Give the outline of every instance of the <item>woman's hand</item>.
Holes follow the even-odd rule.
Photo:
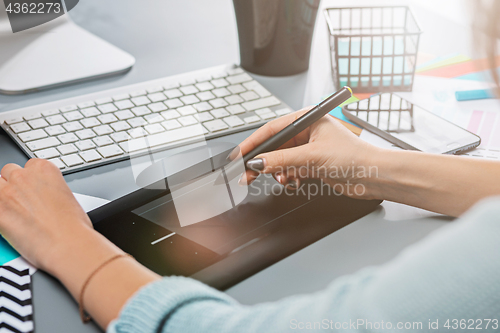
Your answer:
[[[294,188],[298,187],[301,179],[310,178],[319,178],[333,187],[336,191],[352,197],[370,198],[370,192],[363,186],[364,190],[354,191],[354,185],[367,183],[370,177],[376,177],[377,165],[370,165],[373,158],[381,149],[364,142],[331,116],[326,116],[285,144],[278,150],[260,155],[247,163],[249,169],[243,176],[239,183],[249,184],[261,173],[273,174],[276,180],[282,184]],[[310,109],[304,109],[272,121],[260,128],[248,138],[240,144],[241,153],[244,155],[288,125]]]
[[[24,168],[14,164],[8,164],[1,170],[0,187],[0,232],[12,246],[34,265],[45,270],[49,269],[48,264],[57,253],[65,250],[63,246],[79,235],[82,229],[93,229],[90,220],[76,200],[57,167],[48,161],[37,159],[32,159],[27,162]]]

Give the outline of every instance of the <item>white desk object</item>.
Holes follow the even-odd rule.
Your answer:
[[[73,23],[67,14],[63,15],[52,21],[24,31],[12,33],[3,2],[0,2],[0,93],[7,94],[20,94],[96,78],[127,72],[135,63],[134,57]]]

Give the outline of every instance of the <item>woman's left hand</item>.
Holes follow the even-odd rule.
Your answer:
[[[1,170],[0,187],[0,232],[7,241],[25,258],[34,265],[41,269],[48,270],[53,257],[64,250],[63,246],[79,235],[82,228],[92,229],[92,225],[88,217],[76,200],[58,168],[47,160],[33,159],[27,162],[24,168],[14,164],[8,164]]]

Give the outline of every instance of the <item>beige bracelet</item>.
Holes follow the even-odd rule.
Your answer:
[[[88,323],[91,319],[91,317],[85,314],[84,305],[84,293],[89,283],[94,276],[104,267],[113,261],[120,258],[126,258],[128,257],[133,258],[131,255],[127,254],[123,253],[125,254],[118,254],[112,257],[104,262],[93,271],[86,280],[82,287],[79,299],[79,310],[81,319],[83,323]]]

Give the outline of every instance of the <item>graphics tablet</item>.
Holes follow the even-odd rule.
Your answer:
[[[246,195],[237,205],[230,206],[214,216],[189,223],[183,223],[186,212],[180,212],[175,190],[167,187],[165,181],[160,181],[154,186],[139,190],[112,202],[89,213],[95,229],[147,267],[161,275],[177,275],[190,276],[219,289],[225,289],[324,237],[371,212],[379,205],[380,201],[355,200],[334,193],[328,185],[315,181],[307,181],[296,191],[286,190],[271,177],[261,175],[253,184],[245,189]],[[197,214],[205,209],[208,203],[218,203],[226,200],[224,192],[212,191],[211,182],[202,182],[188,191],[190,195],[195,193],[194,200],[188,200],[188,213]]]

